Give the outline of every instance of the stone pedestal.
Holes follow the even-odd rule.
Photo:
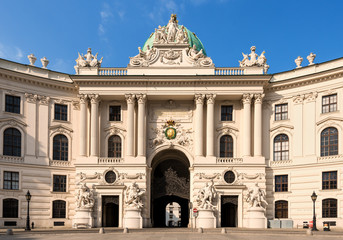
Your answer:
[[[211,209],[201,209],[199,210],[198,211],[198,216],[196,220],[196,227],[199,228],[216,228],[216,219],[214,215],[214,211]]]
[[[260,207],[252,207],[246,212],[248,212],[248,216],[247,227],[250,228],[267,228],[267,219],[265,216],[265,209]]]
[[[126,228],[142,228],[143,226],[143,221],[141,215],[141,210],[139,209],[126,209],[125,212],[125,214],[123,222],[123,227]]]
[[[91,228],[93,227],[92,208],[86,208],[82,209],[78,209],[77,208],[76,213],[72,221],[72,224],[73,228]]]

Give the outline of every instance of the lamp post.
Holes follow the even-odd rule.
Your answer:
[[[315,207],[315,203],[317,199],[317,196],[314,190],[313,193],[311,196],[312,202],[313,200],[313,226],[312,231],[318,231],[318,229],[316,227],[316,222]]]
[[[27,211],[27,215],[26,226],[25,231],[31,231],[30,224],[29,208],[29,203],[31,199],[31,195],[29,191],[27,191],[27,194],[25,196],[28,204]]]

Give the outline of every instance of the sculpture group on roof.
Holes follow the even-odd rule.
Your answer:
[[[255,52],[257,47],[253,46],[250,48],[251,52],[250,54],[246,54],[242,53],[243,57],[243,61],[239,61],[240,65],[240,67],[253,67],[251,66],[263,67],[267,66],[269,67],[266,63],[267,60],[265,56],[264,55],[265,51],[262,52],[260,56]],[[249,58],[250,56],[250,60]]]
[[[103,59],[102,57],[99,61],[97,58],[98,54],[97,52],[96,55],[93,55],[91,51],[91,48],[88,48],[87,52],[88,53],[82,56],[82,54],[78,53],[78,58],[75,60],[77,64],[76,66],[79,67],[101,67],[101,64]]]
[[[172,14],[167,26],[163,26],[163,27],[159,26],[155,31],[154,43],[161,43],[159,44],[168,43],[188,43],[188,37],[183,25],[179,26],[178,23],[177,19],[176,14]]]

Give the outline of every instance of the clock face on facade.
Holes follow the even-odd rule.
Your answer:
[[[165,135],[167,138],[168,139],[174,139],[176,136],[176,129],[172,127],[168,127],[165,131]]]

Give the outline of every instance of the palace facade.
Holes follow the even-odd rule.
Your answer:
[[[270,227],[302,227],[304,221],[312,220],[313,212],[312,192],[317,194],[315,205],[318,229],[326,222],[338,228],[343,225],[343,144],[343,58],[318,64],[314,62],[315,54],[308,55],[309,65],[301,67],[302,58],[296,58],[297,67],[291,71],[269,74],[264,52],[258,56],[255,46],[240,62],[240,67],[216,68],[198,37],[179,23],[173,15],[167,25],[156,29],[136,55],[130,59],[127,68],[101,68],[101,61],[89,49],[86,55],[79,54],[74,75],[47,70],[48,59],[42,59],[43,68],[34,65],[36,58],[30,54],[28,65],[0,59],[0,226],[24,227],[26,223],[27,203],[25,196],[29,189],[32,196],[30,203],[30,218],[36,227],[76,227],[81,218],[78,212],[85,205],[88,210],[86,227],[128,227],[128,186],[135,184],[142,194],[137,202],[139,227],[163,227],[167,225],[190,227],[195,225],[193,209],[202,210],[200,191],[211,181],[216,193],[207,201],[213,211],[214,223],[211,227],[249,227],[249,191],[256,183],[268,205],[261,206]],[[172,206],[177,206],[178,212],[174,217],[168,210]],[[80,189],[84,191],[88,196],[80,195]],[[168,224],[168,218],[173,219],[173,223]]]

